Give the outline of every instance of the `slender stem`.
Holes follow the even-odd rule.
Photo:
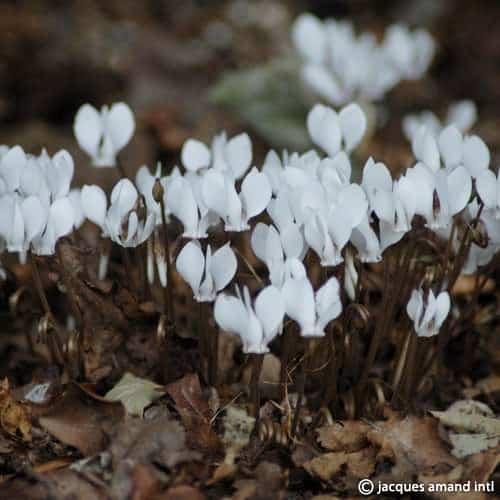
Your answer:
[[[401,378],[403,373],[403,369],[406,364],[407,357],[412,333],[407,334],[400,353],[393,377],[392,382],[393,390],[392,401],[393,405],[397,399],[398,393],[400,386]]]
[[[298,394],[292,426],[291,431],[291,436],[295,437],[297,433],[298,425],[300,417],[300,413],[303,402],[305,389],[306,379],[306,373],[308,368],[309,362],[309,344],[306,339],[306,348],[304,356],[298,370],[296,388]]]
[[[64,263],[63,257],[60,245],[56,245],[56,250],[62,277],[63,282],[65,287],[67,296],[74,316],[80,329],[82,328],[83,324],[83,319],[82,314],[78,306],[77,300],[74,291],[73,287],[71,285],[68,273]]]
[[[412,332],[410,334],[410,338],[407,355],[405,370],[404,392],[403,396],[404,400],[409,403],[415,379],[416,371],[416,362],[418,350],[418,336]]]
[[[47,342],[50,351],[54,361],[61,366],[65,366],[64,350],[62,340],[62,330],[59,324],[56,320],[53,314],[43,287],[43,284],[36,259],[30,252],[30,261],[33,280],[44,311],[54,329],[54,342]]]
[[[251,392],[251,402],[253,407],[253,411],[255,420],[255,428],[258,428],[259,421],[260,405],[260,392],[259,381],[263,363],[264,355],[262,354],[251,354],[250,357],[252,369],[250,386]]]
[[[167,307],[167,317],[174,327],[174,330],[177,330],[176,325],[176,317],[174,308],[173,291],[173,279],[171,261],[170,245],[168,235],[168,231],[165,212],[165,204],[163,198],[161,198],[160,203],[162,223],[162,230],[166,254],[167,272],[167,293],[166,297]]]
[[[129,179],[129,178],[121,161],[119,157],[115,159],[117,160],[116,161],[115,166],[117,171],[119,175],[122,179]]]
[[[210,336],[211,349],[209,371],[209,384],[214,387],[217,387],[218,379],[218,358],[219,334],[219,330],[216,328],[212,330],[210,327],[209,322],[207,322],[207,332]]]

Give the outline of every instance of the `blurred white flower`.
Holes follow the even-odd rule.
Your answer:
[[[237,259],[228,242],[212,254],[211,245],[207,246],[206,254],[204,256],[198,241],[189,241],[183,248],[179,254],[176,261],[176,269],[183,278],[190,286],[193,291],[194,297],[198,302],[211,302],[215,300],[217,293],[226,287],[233,278],[237,269]]]
[[[214,311],[215,320],[222,330],[237,334],[241,338],[243,345],[243,351],[247,353],[264,354],[270,351],[268,346],[280,331],[285,313],[285,304],[280,291],[275,287],[271,285],[260,291],[253,306],[248,288],[244,287],[242,296],[240,290],[236,286],[237,297],[225,294],[219,294],[215,302]]]
[[[439,119],[432,111],[423,111],[417,114],[410,114],[404,117],[402,123],[403,132],[408,140],[412,142],[412,139],[423,125],[434,137],[438,136],[442,129],[450,125],[454,125],[462,134],[469,132],[477,120],[477,109],[475,103],[470,100],[464,100],[453,103],[449,106],[446,118],[443,123]]]
[[[476,189],[486,210],[497,219],[500,219],[500,177],[490,170],[486,169],[480,173],[476,179]]]
[[[439,293],[436,298],[431,289],[425,295],[422,289],[418,290],[413,290],[411,297],[407,305],[407,314],[413,322],[415,331],[418,336],[425,337],[430,337],[438,334],[440,329],[450,310],[450,297],[447,291]]]
[[[330,278],[315,294],[308,277],[298,279],[288,278],[283,285],[282,292],[285,303],[286,314],[300,325],[302,337],[321,337],[325,335],[325,329],[329,322],[338,317],[342,311],[342,305],[339,294],[339,285],[336,278]]]
[[[110,167],[115,166],[118,153],[131,141],[135,128],[135,121],[132,111],[126,103],[121,102],[113,104],[110,108],[104,105],[99,111],[90,104],[84,104],[78,111],[75,117],[73,129],[79,145],[91,158],[95,167]]]
[[[335,105],[342,105],[354,99],[360,99],[370,101],[379,100],[402,79],[415,79],[421,77],[429,67],[435,51],[435,44],[431,36],[421,29],[411,33],[406,26],[398,25],[391,26],[387,31],[383,42],[379,44],[373,34],[365,33],[358,36],[349,22],[330,19],[323,21],[310,14],[301,14],[292,26],[292,39],[296,49],[304,61],[302,69],[302,78],[309,87],[323,98]]]

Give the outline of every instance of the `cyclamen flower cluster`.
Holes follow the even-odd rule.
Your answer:
[[[323,21],[310,14],[303,14],[295,21],[292,31],[292,37],[296,49],[304,61],[301,73],[306,84],[320,96],[335,105],[343,105],[354,99],[360,99],[370,102],[379,100],[402,80],[414,80],[420,78],[427,70],[435,53],[435,41],[425,30],[410,31],[406,26],[397,24],[388,28],[382,42],[378,43],[374,35],[367,33],[357,35],[351,23],[332,19]]]
[[[10,252],[18,253],[23,261],[29,251],[41,255],[49,255],[54,253],[57,242],[60,238],[67,235],[82,224],[84,219],[80,203],[80,193],[78,189],[70,190],[74,171],[73,159],[67,151],[62,150],[51,157],[44,149],[39,156],[27,155],[20,146],[9,147],[3,146],[0,151],[0,246]]]
[[[216,137],[210,147],[195,139],[186,140],[181,152],[182,170],[176,166],[168,176],[162,176],[160,166],[154,175],[145,166],[139,169],[134,183],[126,179],[120,180],[112,191],[109,206],[102,188],[85,185],[81,197],[84,214],[100,227],[104,236],[125,247],[136,246],[148,240],[148,248],[154,248],[158,273],[162,286],[167,286],[166,269],[169,263],[159,243],[158,232],[163,221],[174,216],[183,226],[183,236],[191,240],[180,251],[176,260],[177,271],[190,286],[197,302],[215,302],[215,318],[220,327],[241,335],[245,352],[264,353],[275,336],[281,333],[285,314],[297,322],[304,337],[322,337],[329,323],[340,315],[343,308],[339,281],[332,277],[315,292],[303,260],[310,251],[316,254],[321,266],[334,268],[344,263],[344,284],[347,296],[353,301],[358,277],[355,262],[378,263],[387,249],[402,240],[413,228],[417,216],[440,239],[452,238],[452,248],[458,251],[460,231],[453,231],[454,225],[466,224],[478,215],[488,234],[487,243],[480,246],[472,243],[464,271],[471,272],[491,259],[500,246],[500,181],[489,168],[490,153],[480,137],[465,135],[453,124],[439,130],[438,134],[422,125],[413,132],[412,146],[417,162],[396,180],[384,164],[369,158],[363,169],[361,183],[352,182],[350,153],[361,143],[366,130],[366,116],[357,104],[350,104],[338,111],[318,104],[308,113],[307,126],[312,142],[324,151],[324,155],[312,150],[302,154],[269,152],[261,169],[252,166],[252,145],[246,133],[229,139],[224,133]],[[229,242],[213,252],[211,245],[202,243],[217,226],[223,226],[226,233],[251,231],[251,246],[254,254],[267,268],[269,285],[263,289],[253,304],[247,287],[236,287],[236,297],[222,293],[237,274],[238,260]],[[449,311],[449,297],[446,291],[440,291],[447,299],[434,300],[432,290],[415,291],[407,308],[418,335],[435,335]],[[271,223],[257,222],[251,230],[252,218],[265,213]],[[151,254],[148,263],[148,278],[154,276]],[[154,193],[158,182],[161,187],[161,200]]]

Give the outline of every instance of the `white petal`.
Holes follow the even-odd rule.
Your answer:
[[[27,197],[29,198],[24,199],[21,205],[21,210],[23,215],[26,240],[29,243],[35,238],[41,235],[47,222],[48,213],[38,197],[34,196]]]
[[[214,309],[214,317],[217,323],[222,330],[243,336],[246,330],[248,315],[247,311],[242,301],[238,298],[224,294],[219,294],[215,302]]]
[[[359,185],[355,184],[351,184],[342,189],[343,190],[339,193],[338,204],[341,209],[345,211],[344,216],[349,219],[352,228],[353,227],[358,226],[366,215],[368,208],[368,203],[365,194]]]
[[[339,120],[346,151],[349,152],[353,150],[361,141],[365,133],[367,123],[365,115],[361,108],[355,103],[351,103],[342,109],[339,114]]]
[[[93,158],[97,156],[98,147],[103,133],[101,117],[100,113],[92,106],[88,104],[85,104],[80,107],[75,117],[73,128],[76,139],[81,149]]]
[[[490,161],[490,153],[488,148],[484,142],[477,136],[465,137],[463,149],[463,163],[471,175],[475,178],[484,170],[488,168]]]
[[[375,163],[371,157],[366,163],[363,169],[362,184],[369,194],[374,188],[390,191],[392,190],[392,177],[390,172],[386,165],[380,162]]]
[[[54,233],[56,240],[72,232],[75,220],[73,210],[70,200],[67,197],[58,199],[51,205],[49,217],[54,229]]]
[[[281,240],[283,249],[286,255],[287,259],[294,258],[302,258],[304,250],[304,238],[301,231],[296,224],[291,223],[281,231]]]
[[[183,248],[176,259],[176,267],[177,271],[190,286],[196,296],[198,292],[205,267],[205,258],[201,249],[198,243],[190,240]]]
[[[227,214],[226,195],[226,181],[223,173],[214,170],[210,170],[203,176],[202,185],[202,194],[203,200],[207,207],[208,207],[216,213],[223,219]]]
[[[413,290],[409,301],[406,308],[408,316],[414,321],[418,321],[422,311],[423,303],[422,296],[422,292],[417,290]]]
[[[469,100],[464,100],[455,103],[449,107],[447,118],[447,122],[454,125],[463,133],[471,129],[477,119],[477,109],[475,103]]]
[[[306,64],[301,71],[302,78],[308,86],[309,86],[323,98],[332,103],[338,105],[345,103],[348,93],[342,88],[341,83],[337,80],[329,69],[323,65],[314,63],[310,64]]]
[[[440,158],[438,146],[436,140],[428,130],[423,125],[417,133],[412,143],[412,147],[416,158],[425,164],[429,168],[435,172],[440,167]]]
[[[201,141],[194,139],[188,139],[182,147],[181,158],[182,163],[187,170],[194,171],[210,166],[211,157],[211,153],[208,147]]]
[[[13,191],[19,187],[21,176],[26,165],[26,156],[23,150],[20,146],[15,146],[2,156],[0,163],[0,175],[3,179],[9,191]]]
[[[250,172],[245,178],[242,183],[241,190],[247,220],[259,214],[266,209],[271,199],[272,193],[271,187],[267,176],[254,168]]]
[[[228,242],[213,254],[210,264],[210,268],[206,270],[210,272],[214,280],[217,292],[226,287],[233,278],[237,269],[237,260],[235,255]]]
[[[462,210],[467,204],[471,196],[472,182],[469,172],[464,167],[459,166],[448,175],[447,179],[449,198],[449,203],[451,215],[454,215]]]
[[[57,178],[57,191],[53,192],[54,197],[61,197],[65,196],[69,193],[70,187],[74,172],[74,163],[70,154],[66,150],[61,150],[53,156],[52,161],[54,169],[49,175],[56,176]]]
[[[112,191],[110,196],[111,204],[116,205],[120,214],[124,214],[133,209],[137,201],[138,195],[137,191],[133,183],[128,179],[122,179],[117,182]]]
[[[461,162],[463,153],[463,141],[461,132],[453,125],[451,125],[443,129],[438,138],[438,142],[441,155],[447,168],[453,167],[457,165]]]
[[[270,342],[277,333],[282,323],[285,312],[285,304],[281,293],[275,286],[268,286],[261,291],[257,297],[255,303],[255,312],[263,327],[266,345]]]
[[[225,153],[227,162],[231,168],[234,176],[237,179],[241,178],[249,168],[252,160],[252,145],[248,134],[244,133],[234,137],[227,142]]]
[[[450,310],[450,297],[448,292],[441,292],[438,296],[436,300],[437,311],[435,316],[436,320],[436,325],[438,329],[447,317]]]
[[[135,129],[135,122],[133,114],[130,108],[126,103],[121,102],[119,103],[113,104],[109,112],[107,125],[108,129],[107,132],[108,132],[116,152],[120,150],[128,144],[132,137]]]
[[[86,185],[82,187],[81,196],[81,202],[84,215],[93,223],[103,228],[106,215],[107,202],[105,193],[99,186],[93,185]]]
[[[499,204],[500,200],[498,199],[497,186],[497,179],[494,173],[490,170],[485,170],[480,173],[476,179],[476,188],[480,197],[484,204],[486,208],[493,209]]]
[[[302,329],[308,330],[314,328],[315,320],[315,305],[314,292],[311,284],[307,278],[302,280],[287,279],[282,289],[282,293],[285,303],[285,307],[287,315],[298,323]]]
[[[339,119],[337,113],[331,108],[318,104],[312,108],[307,117],[307,126],[309,134],[314,144],[322,148],[325,152],[331,156],[335,156],[340,149],[341,141],[341,132]]]
[[[293,25],[292,30],[292,40],[297,50],[304,58],[320,64],[324,57],[327,42],[325,30],[321,21],[315,15],[305,13],[299,16]]]

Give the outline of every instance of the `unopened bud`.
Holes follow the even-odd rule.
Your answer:
[[[487,229],[483,221],[479,220],[476,225],[476,226],[471,228],[471,236],[472,242],[478,246],[483,249],[487,247],[489,242],[489,237]]]
[[[160,181],[161,180],[157,178],[155,181],[152,191],[152,195],[154,200],[158,203],[161,203],[163,199],[164,195],[164,190],[163,186]]]

